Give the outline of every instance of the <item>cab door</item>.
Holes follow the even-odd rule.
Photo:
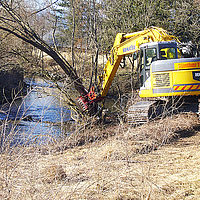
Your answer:
[[[141,48],[139,59],[140,78],[140,87],[145,87],[145,83],[146,81],[150,76],[150,69],[151,63],[157,60],[157,48],[153,47],[151,48]]]

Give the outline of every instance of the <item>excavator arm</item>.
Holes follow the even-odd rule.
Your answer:
[[[122,33],[118,33],[115,39],[114,44],[110,52],[110,55],[106,64],[103,70],[102,74],[99,78],[99,82],[97,88],[92,87],[88,94],[84,96],[81,96],[78,101],[84,111],[89,109],[90,105],[93,105],[93,103],[99,101],[106,96],[114,78],[122,59],[124,56],[132,54],[139,51],[141,43],[142,44],[152,42],[166,41],[170,41],[174,40],[178,42],[180,41],[174,36],[168,34],[164,29],[155,27],[150,27],[152,28],[146,28],[145,30],[133,33],[127,34]],[[98,93],[94,92],[96,91],[100,91]]]

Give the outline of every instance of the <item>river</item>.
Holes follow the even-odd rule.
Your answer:
[[[31,144],[35,143],[37,144],[46,143],[60,138],[64,135],[66,135],[66,131],[64,128],[64,123],[71,121],[70,110],[64,105],[62,96],[59,92],[57,88],[55,88],[51,82],[35,77],[37,78],[26,78],[25,81],[29,87],[27,95],[23,98],[17,99],[10,104],[6,104],[1,106],[0,113],[0,119],[3,123],[3,127],[1,131],[1,146],[8,141],[10,142],[10,146],[22,144]]]

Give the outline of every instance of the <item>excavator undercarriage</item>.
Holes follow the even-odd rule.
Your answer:
[[[127,121],[129,124],[134,126],[143,124],[148,122],[152,120],[163,118],[170,115],[174,114],[190,112],[199,114],[199,99],[198,97],[190,96],[185,96],[181,97],[172,97],[164,99],[154,100],[149,99],[149,100],[144,101],[140,101],[136,103],[135,103],[128,108],[127,115]]]

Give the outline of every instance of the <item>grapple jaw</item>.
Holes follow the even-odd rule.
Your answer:
[[[97,102],[101,101],[103,98],[99,95],[96,94],[94,88],[95,87],[91,87],[91,88],[88,94],[80,96],[77,101],[80,108],[83,112],[87,112],[91,115],[95,115],[97,111]]]
[[[89,98],[85,98],[88,96],[80,96],[77,101],[79,106],[80,107],[82,111],[87,111],[90,103],[88,99]]]

